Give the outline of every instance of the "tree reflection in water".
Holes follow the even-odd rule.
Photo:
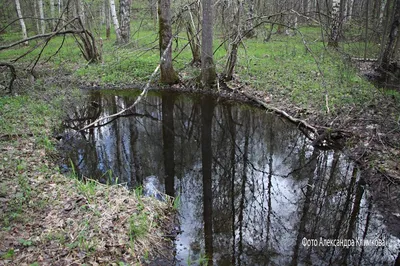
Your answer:
[[[154,94],[116,119],[107,120],[79,135],[76,130],[92,122],[97,118],[108,115],[132,104],[135,99],[135,92],[123,92],[91,93],[86,106],[81,106],[70,112],[65,133],[67,141],[64,145],[73,164],[80,174],[108,182],[121,182],[133,188],[153,179],[145,177],[156,176],[160,184],[159,189],[170,195],[180,195],[180,225],[183,232],[176,240],[176,264],[180,265],[206,257],[215,265],[296,265],[300,264],[333,265],[369,265],[394,264],[400,244],[399,236],[387,232],[385,223],[386,218],[375,208],[364,182],[357,168],[338,151],[321,151],[313,148],[301,132],[288,122],[276,116],[245,105],[226,103],[215,104],[215,99],[198,96],[193,97],[163,92],[160,97]],[[318,243],[322,239],[361,239],[370,240],[383,239],[385,243],[384,247],[345,247],[305,246],[304,239],[317,239]]]

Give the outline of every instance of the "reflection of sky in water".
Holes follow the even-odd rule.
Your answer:
[[[292,262],[296,240],[303,238],[334,237],[336,231],[341,239],[346,237],[351,217],[356,211],[356,196],[358,176],[352,181],[353,165],[340,154],[336,154],[337,165],[334,169],[335,155],[332,151],[315,151],[297,129],[281,119],[256,109],[246,107],[218,105],[214,112],[212,132],[213,165],[212,169],[213,199],[214,257],[215,265],[230,265],[232,252],[236,254],[235,261],[247,265],[263,265],[268,262],[285,265]],[[111,169],[113,174],[119,181],[132,185],[139,183],[147,176],[159,177],[160,184],[164,185],[163,137],[162,128],[161,98],[149,97],[134,108],[134,112],[142,115],[121,118],[105,126],[93,129],[93,136],[85,144],[80,140],[76,160],[83,161],[79,168],[85,176],[100,175]],[[175,180],[176,194],[180,195],[180,224],[182,232],[177,238],[176,243],[178,265],[186,265],[189,256],[193,261],[204,255],[204,244],[201,145],[201,121],[200,108],[187,99],[179,99],[174,102]],[[367,239],[382,237],[388,238],[389,246],[381,250],[371,247],[365,248],[363,264],[394,261],[400,240],[385,231],[385,218],[373,207],[368,218],[369,193],[366,189],[360,201],[358,215],[351,235],[362,239],[368,219]],[[311,249],[299,245],[298,250],[298,263],[304,263],[308,260],[320,265],[330,259],[331,252],[322,252],[319,248]],[[102,117],[114,112],[110,106],[117,106],[117,110],[133,103],[132,98],[107,96],[102,99],[103,104]],[[358,262],[360,248],[351,252],[348,263]],[[344,253],[344,249],[336,248],[333,259],[339,259]],[[248,144],[248,153],[244,155],[246,140]],[[236,169],[232,180],[231,170]],[[304,232],[298,232],[302,225]]]

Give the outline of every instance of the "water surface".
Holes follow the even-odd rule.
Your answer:
[[[138,93],[130,91],[94,91],[89,93],[87,102],[68,114],[63,145],[75,168],[80,174],[106,182],[119,182],[131,187],[143,186],[153,195],[163,200],[161,196],[151,191],[159,190],[171,196],[180,196],[179,219],[181,232],[175,242],[176,254],[173,265],[196,265],[205,257],[211,258],[212,265],[393,265],[399,251],[400,235],[387,216],[380,212],[373,202],[360,172],[340,151],[322,151],[313,148],[301,132],[289,122],[277,116],[250,106],[224,102],[204,96],[190,96],[164,92],[149,95],[135,107],[118,118],[104,120],[82,134],[76,131],[99,118],[115,113],[132,104]]]

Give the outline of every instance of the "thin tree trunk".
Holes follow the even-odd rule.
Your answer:
[[[43,2],[42,0],[38,0],[39,13],[41,26],[41,33],[44,34],[46,29],[46,26],[44,18]]]
[[[54,0],[51,0],[49,1],[50,5],[50,12],[52,20],[52,25],[53,29],[51,30],[54,30],[56,24],[55,15],[55,5]]]
[[[121,43],[121,35],[120,28],[116,12],[115,3],[115,1],[113,0],[109,0],[110,4],[110,8],[111,16],[114,26],[116,34],[117,43]]]
[[[121,35],[121,43],[125,44],[129,42],[130,40],[130,20],[131,4],[132,0],[120,0],[120,19],[121,23],[120,27]]]
[[[203,10],[202,33],[202,54],[201,52],[202,59],[201,66],[202,76],[201,81],[202,79],[203,86],[209,87],[211,88],[215,84],[216,78],[216,74],[215,67],[213,59],[213,47],[212,49],[213,41],[213,25],[212,4],[212,0],[203,0]]]
[[[393,58],[395,53],[395,49],[398,36],[399,38],[400,16],[400,0],[395,1],[395,8],[393,21],[392,21],[391,25],[388,39],[384,49],[380,61],[379,59],[380,63],[379,69],[380,68],[384,70],[388,70],[389,68],[390,62]]]
[[[167,84],[176,84],[179,80],[178,76],[173,68],[172,61],[172,45],[169,44],[172,42],[172,30],[171,23],[170,4],[170,0],[159,0],[158,3],[159,27],[159,44],[161,61],[160,66],[161,75],[160,82]]]
[[[205,254],[208,261],[208,265],[213,265],[213,209],[212,202],[213,204],[212,181],[212,160],[213,156],[212,151],[212,122],[214,110],[214,104],[212,98],[206,97],[202,99],[201,110],[201,119],[202,123],[201,130],[201,147],[203,191],[203,212],[204,232]]]
[[[253,0],[248,0],[248,15],[246,31],[246,37],[251,38],[255,37],[254,22],[254,4]]]
[[[198,35],[199,30],[200,26],[200,15],[199,17],[200,4],[197,2],[195,5],[193,12],[192,13],[192,9],[189,8],[190,21],[187,22],[187,35],[189,43],[192,53],[192,60],[191,64],[194,65],[200,65],[201,63],[200,43],[200,39]]]
[[[28,37],[26,28],[25,24],[21,10],[21,8],[19,0],[15,0],[16,8],[17,12],[17,16],[18,16],[22,31],[23,39],[27,39],[27,37]],[[28,41],[27,41],[23,43],[25,44],[23,45],[28,45]]]
[[[77,0],[77,8],[78,14],[81,20],[83,25],[87,24],[86,23],[86,18],[84,6],[82,0]]]
[[[343,12],[344,10],[344,0],[333,0],[332,13],[331,31],[328,42],[328,46],[335,47],[339,46],[338,45],[339,40],[342,34],[342,24],[344,16]]]
[[[36,24],[37,34],[40,34],[41,33],[40,26],[40,20],[36,19],[35,19]],[[38,14],[37,12],[38,6],[37,8],[37,3],[38,2],[34,1],[34,17],[37,18],[38,18]]]
[[[168,94],[162,94],[162,125],[163,147],[163,151],[164,171],[165,175],[164,177],[165,189],[165,193],[173,198],[175,195],[175,146],[175,141],[174,118],[174,111],[175,96]]]
[[[105,17],[106,29],[106,39],[108,40],[110,39],[111,25],[110,10],[110,6],[108,2],[110,0],[104,0]]]

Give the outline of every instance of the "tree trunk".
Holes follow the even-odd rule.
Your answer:
[[[110,9],[111,15],[115,30],[117,42],[118,44],[121,43],[121,35],[120,28],[116,12],[115,3],[115,1],[113,0],[109,0],[110,4]]]
[[[174,111],[175,96],[168,94],[162,94],[162,125],[163,147],[164,174],[165,192],[166,194],[172,197],[175,197],[175,148],[175,141],[174,118]]]
[[[254,16],[255,18],[254,11],[254,4],[253,0],[248,0],[248,16],[246,28],[246,36],[247,38],[251,38],[255,37],[256,34],[254,28]]]
[[[332,13],[331,31],[328,42],[328,46],[335,47],[339,46],[338,45],[339,40],[342,34],[342,25],[344,16],[343,11],[344,13],[344,0],[333,0]]]
[[[201,63],[200,43],[200,39],[198,35],[200,26],[200,17],[199,15],[200,5],[197,1],[194,8],[193,9],[189,8],[189,11],[190,19],[187,23],[186,30],[187,28],[187,35],[192,54],[192,60],[191,65],[200,65]]]
[[[54,0],[51,0],[49,1],[50,5],[50,12],[52,20],[52,27],[53,29],[51,30],[54,30],[56,24],[55,15],[55,5]]]
[[[46,24],[44,18],[43,2],[42,0],[38,0],[39,13],[41,26],[41,33],[44,34],[46,29]]]
[[[36,24],[37,34],[40,34],[41,33],[40,24],[40,20],[36,19],[35,20]],[[37,8],[37,3],[38,2],[34,1],[34,17],[37,18],[38,18],[38,14],[37,12],[38,6]],[[19,3],[19,0],[18,1]]]
[[[233,15],[234,19],[234,24],[232,28],[235,31],[230,34],[232,38],[229,45],[229,52],[228,59],[225,66],[224,74],[224,78],[227,82],[228,81],[232,80],[235,66],[236,65],[238,48],[241,41],[242,36],[241,38],[240,23],[241,25],[240,19],[242,11],[242,2],[238,0],[238,6],[237,7],[236,14]]]
[[[110,38],[111,26],[110,9],[110,5],[108,4],[108,0],[105,0],[104,5],[105,15],[106,31],[106,39],[109,40]]]
[[[176,84],[179,80],[178,76],[173,68],[172,61],[172,45],[169,43],[172,42],[171,14],[170,13],[170,0],[159,0],[158,3],[159,27],[159,43],[161,63],[160,64],[161,75],[160,82],[167,84]]]
[[[21,8],[19,0],[15,0],[16,8],[17,12],[17,16],[18,16],[22,31],[23,39],[27,39],[27,32],[24,20],[22,15]],[[24,44],[24,45],[28,45],[28,44],[27,40]]]
[[[201,71],[202,72],[201,77],[202,82],[203,86],[210,87],[210,88],[215,84],[216,78],[216,74],[215,67],[213,59],[213,47],[212,49],[213,41],[213,25],[212,4],[212,0],[203,0],[203,11],[202,32],[202,36]]]
[[[131,4],[132,0],[120,0],[120,19],[121,23],[120,27],[121,35],[121,43],[125,44],[129,42],[130,40],[130,20]]]
[[[77,8],[78,16],[79,16],[81,20],[83,25],[87,24],[86,23],[86,19],[85,10],[82,0],[77,0]]]
[[[380,63],[379,68],[384,70],[388,70],[390,65],[390,61],[394,58],[397,39],[399,38],[400,16],[400,0],[396,0],[395,4],[395,8],[394,15],[391,25],[389,35],[387,42],[384,47],[381,57],[379,61]]]
[[[201,109],[201,119],[202,123],[201,130],[201,151],[202,169],[203,191],[203,211],[204,233],[204,238],[205,254],[207,258],[207,265],[213,265],[213,207],[212,178],[212,160],[213,156],[212,151],[212,122],[214,110],[214,106],[213,99],[208,97],[202,98]]]

